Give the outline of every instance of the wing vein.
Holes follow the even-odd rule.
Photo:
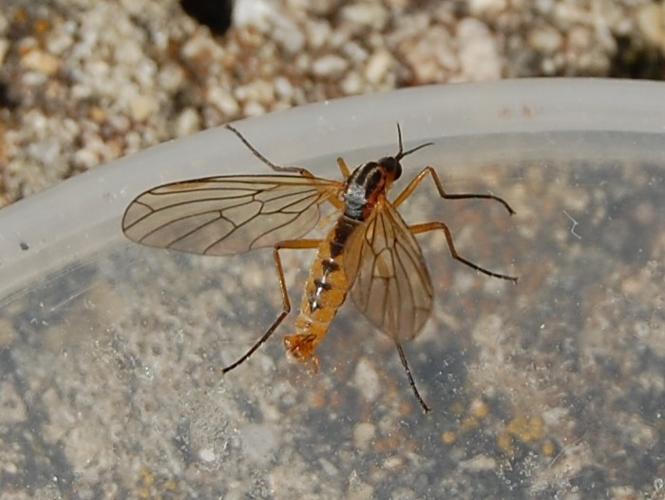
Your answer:
[[[344,185],[340,182],[316,178],[282,175],[266,176],[235,176],[207,178],[166,184],[142,193],[128,206],[122,221],[123,230],[130,239],[151,246],[173,249],[179,251],[199,254],[218,255],[240,253],[256,248],[271,246],[281,240],[301,237],[315,226],[320,217],[320,205],[337,196]]]
[[[359,254],[360,262],[357,275],[351,293],[354,302],[370,321],[385,333],[397,340],[409,340],[416,336],[422,329],[431,310],[432,295],[430,278],[419,245],[398,212],[390,204],[388,200],[383,199],[375,206],[374,211],[367,221]]]

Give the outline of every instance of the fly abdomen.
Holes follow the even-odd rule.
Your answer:
[[[332,320],[336,311],[344,301],[348,288],[345,275],[336,261],[329,258],[322,258],[314,265],[305,289],[303,300],[301,306],[301,313],[313,322],[328,322]]]
[[[315,349],[325,336],[339,308],[344,302],[349,289],[352,283],[348,278],[344,263],[345,251],[349,237],[358,226],[358,222],[342,216],[326,239],[322,242],[305,287],[299,314],[296,323],[296,334],[285,337],[285,343],[288,349],[297,359],[304,360],[312,357]]]

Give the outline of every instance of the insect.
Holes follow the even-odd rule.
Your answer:
[[[141,193],[127,208],[122,221],[122,229],[128,238],[144,245],[203,255],[237,254],[258,248],[271,247],[282,298],[282,311],[266,331],[243,356],[222,370],[225,374],[246,361],[274,332],[291,310],[280,253],[288,249],[310,249],[318,251],[306,282],[294,333],[284,337],[285,348],[298,360],[310,363],[313,369],[319,368],[315,350],[325,337],[338,310],[349,294],[357,307],[376,327],[392,339],[415,396],[426,414],[430,409],[417,388],[401,343],[415,338],[425,325],[432,309],[433,287],[416,235],[433,231],[443,231],[452,258],[486,275],[515,282],[517,278],[487,270],[460,256],[455,247],[451,232],[445,223],[437,221],[409,226],[397,211],[426,177],[430,176],[443,199],[490,199],[501,203],[511,215],[515,212],[503,199],[491,194],[448,194],[434,168],[428,166],[412,179],[392,202],[386,195],[402,173],[401,159],[433,143],[425,143],[404,151],[401,130],[398,123],[398,153],[360,165],[352,171],[341,157],[336,160],[344,179],[336,181],[316,177],[306,168],[277,165],[266,158],[234,127],[226,125],[258,159],[279,174],[217,176],[164,184]],[[330,204],[340,215],[324,239],[302,239],[319,222],[321,207]]]

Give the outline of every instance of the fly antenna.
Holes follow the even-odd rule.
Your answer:
[[[403,151],[403,145],[401,129],[399,122],[397,122],[398,138],[399,149],[397,155],[396,153],[395,158],[398,162],[404,157],[408,155],[425,147],[430,146],[434,144],[433,142],[429,142],[421,144],[407,151]]]
[[[403,146],[401,128],[399,122],[397,122],[398,140],[399,150],[396,156],[396,158],[398,161],[404,156],[403,151]]]

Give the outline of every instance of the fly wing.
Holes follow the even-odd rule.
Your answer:
[[[138,196],[126,209],[122,223],[122,229],[128,238],[144,245],[203,255],[220,255],[241,253],[252,249],[271,246],[279,241],[298,238],[310,231],[320,218],[320,204],[337,196],[341,187],[340,183],[319,178],[285,175],[257,175],[253,176],[220,176],[167,184],[149,190]]]
[[[433,293],[431,281],[419,244],[400,215],[387,200],[381,200],[376,206],[364,229],[357,272],[351,295],[355,304],[375,326],[388,335],[400,341],[413,339],[421,330],[430,315]]]

